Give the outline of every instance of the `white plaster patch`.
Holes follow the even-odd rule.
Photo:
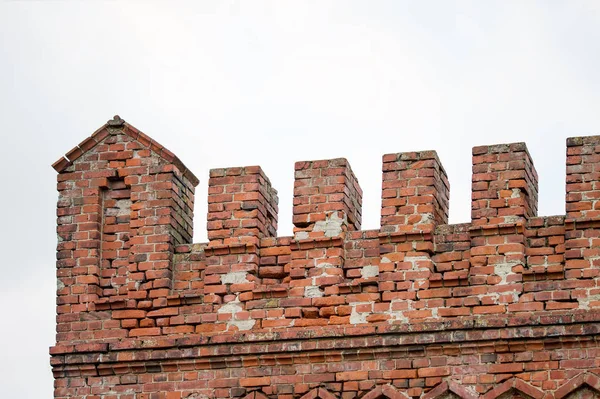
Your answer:
[[[298,231],[300,232],[296,232],[294,237],[296,241],[297,240],[304,240],[309,238],[309,233],[304,231]]]
[[[381,259],[381,263],[392,263],[390,259],[384,256]]]
[[[422,261],[431,261],[431,258],[430,258],[426,256],[415,256],[413,257],[405,257],[404,262],[409,262],[413,265],[412,266],[411,270],[415,271],[426,270],[430,270],[427,268],[423,268],[419,267],[419,262]]]
[[[358,312],[356,309],[357,305],[365,305],[367,304],[372,306],[374,302],[355,302],[353,303],[349,303],[352,308],[352,309],[349,321],[351,325],[362,324],[367,323],[367,317],[373,312]]]
[[[230,326],[235,326],[237,327],[239,331],[246,331],[252,329],[256,322],[256,320],[252,319],[248,319],[246,320],[231,320],[227,323],[229,327]]]
[[[579,308],[582,309],[589,310],[590,308],[589,306],[591,301],[600,301],[600,294],[596,294],[592,295],[587,295],[584,297],[577,298],[577,299],[579,303]]]
[[[369,265],[361,268],[361,275],[364,279],[365,278],[375,277],[379,275],[379,267],[375,265]]]
[[[234,315],[239,312],[243,310],[238,299],[236,297],[236,300],[228,303],[222,306],[218,309],[217,313],[222,314],[226,313],[230,313]]]
[[[483,300],[484,298],[487,300],[492,300],[492,304],[498,304],[499,302],[500,294],[496,292],[494,292],[492,293],[480,294],[476,296],[478,299]]]
[[[65,288],[65,284],[60,280],[58,278],[57,283],[57,291],[59,291]]]
[[[130,215],[132,202],[130,199],[120,199],[121,200],[118,200],[116,206],[117,204],[116,216],[125,216]]]
[[[221,283],[224,284],[237,284],[250,282],[246,279],[247,274],[248,273],[244,271],[240,271],[238,272],[232,272],[222,275],[221,276]]]
[[[336,267],[331,264],[326,262],[324,262],[315,265],[315,268],[319,268],[324,269]],[[324,272],[323,270],[322,275],[325,275],[325,271]]]
[[[329,268],[336,267],[328,263],[316,264],[315,269],[320,269],[322,270],[320,275],[314,276],[311,278],[312,282],[312,286],[306,286],[305,289],[304,296],[308,298],[323,297],[324,293],[316,283],[316,279],[320,277],[327,277],[328,275],[326,271]]]
[[[514,188],[512,189],[511,198],[520,198],[521,196],[521,190],[518,188]]]
[[[236,314],[243,311],[238,296],[235,300],[224,305],[218,309],[217,313],[222,314],[226,314],[230,313],[233,317],[227,321],[228,331],[231,326],[237,327],[241,331],[251,330],[257,321],[251,318],[244,320],[239,320],[236,318]]]
[[[396,300],[398,299],[390,301],[389,310],[385,312],[386,314],[390,315],[390,319],[388,319],[388,323],[391,324],[395,321],[400,321],[406,323],[410,322],[409,321],[408,317],[404,316],[404,310],[398,310],[396,311],[392,310],[393,305],[398,302],[402,302],[404,300]],[[406,300],[408,307],[406,310],[412,310],[412,306],[413,301],[411,300]]]
[[[518,303],[519,302],[519,298],[520,298],[519,294],[516,289],[512,292],[513,297],[513,301],[514,303]]]
[[[334,237],[340,235],[342,231],[342,227],[345,221],[345,217],[343,219],[338,216],[336,211],[332,213],[332,214],[323,221],[317,221],[314,226],[313,231],[317,232],[319,231],[323,231],[326,237]]]
[[[422,224],[428,223],[434,220],[434,217],[432,213],[424,213],[423,215],[422,213],[421,219],[419,223],[424,223]]]
[[[349,320],[350,324],[354,325],[359,324],[363,324],[367,322],[366,318],[370,314],[366,312],[356,312],[356,308],[353,308]]]
[[[507,281],[507,277],[512,274],[514,274],[511,269],[515,266],[521,264],[517,262],[512,262],[514,263],[503,263],[494,265],[494,271],[495,275],[501,277],[500,285],[503,285],[508,283]]]
[[[322,297],[324,294],[318,286],[312,285],[314,286],[306,286],[305,289],[304,296],[308,298],[311,298]]]
[[[505,219],[505,223],[514,223],[518,222],[520,218],[518,216],[514,215],[508,215],[510,216],[505,216],[504,221]]]

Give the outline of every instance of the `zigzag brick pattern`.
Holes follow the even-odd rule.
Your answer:
[[[448,224],[449,181],[435,150],[383,155],[381,229],[361,231],[362,191],[347,159],[296,162],[293,211],[294,236],[277,237],[277,192],[259,166],[212,169],[209,180],[208,243],[192,244],[194,190],[199,181],[174,154],[117,116],[52,165],[58,171],[57,344],[50,349],[56,399],[157,399],[210,398],[273,399],[485,398],[559,399],[600,398],[600,136],[567,139],[566,215],[537,217],[537,172],[524,142],[473,148],[472,221],[464,224]]]

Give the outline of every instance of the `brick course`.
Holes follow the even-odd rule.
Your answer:
[[[209,182],[208,243],[191,244],[194,190],[199,181],[174,154],[117,116],[52,165],[58,172],[57,344],[50,349],[56,399],[313,398],[531,399],[600,398],[600,136],[567,139],[566,215],[537,217],[537,172],[524,142],[473,148],[472,222],[448,225],[449,182],[435,151],[383,155],[381,229],[361,230],[362,191],[346,159],[296,162],[293,206],[294,236],[277,238],[277,193],[259,166],[212,169]]]

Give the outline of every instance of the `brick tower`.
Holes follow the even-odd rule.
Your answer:
[[[294,236],[277,237],[278,195],[259,165],[211,170],[208,195],[208,243],[192,244],[193,200],[197,179],[174,154],[117,116],[52,165],[58,173],[57,342],[50,350],[57,399],[181,399],[185,398],[294,399],[479,399],[600,399],[600,136],[567,139],[566,215],[537,217],[537,172],[524,142],[473,148],[472,207],[471,223],[448,224],[449,181],[434,150],[383,155],[381,228],[361,231],[362,191],[347,159],[296,162],[293,207]]]

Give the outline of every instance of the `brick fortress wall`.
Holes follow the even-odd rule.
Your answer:
[[[299,162],[295,164],[292,237],[277,237],[277,193],[259,166],[215,169],[210,172],[208,206],[208,243],[191,244],[194,192],[198,179],[170,151],[116,116],[53,165],[58,172],[57,343],[50,351],[55,383],[55,398],[101,399],[260,398],[332,398],[521,399],[600,398],[600,136],[567,139],[566,216],[537,217],[537,171],[524,143],[473,147],[472,208],[470,223],[448,225],[449,182],[435,151],[383,155],[381,229],[361,230],[362,191],[346,159]]]

